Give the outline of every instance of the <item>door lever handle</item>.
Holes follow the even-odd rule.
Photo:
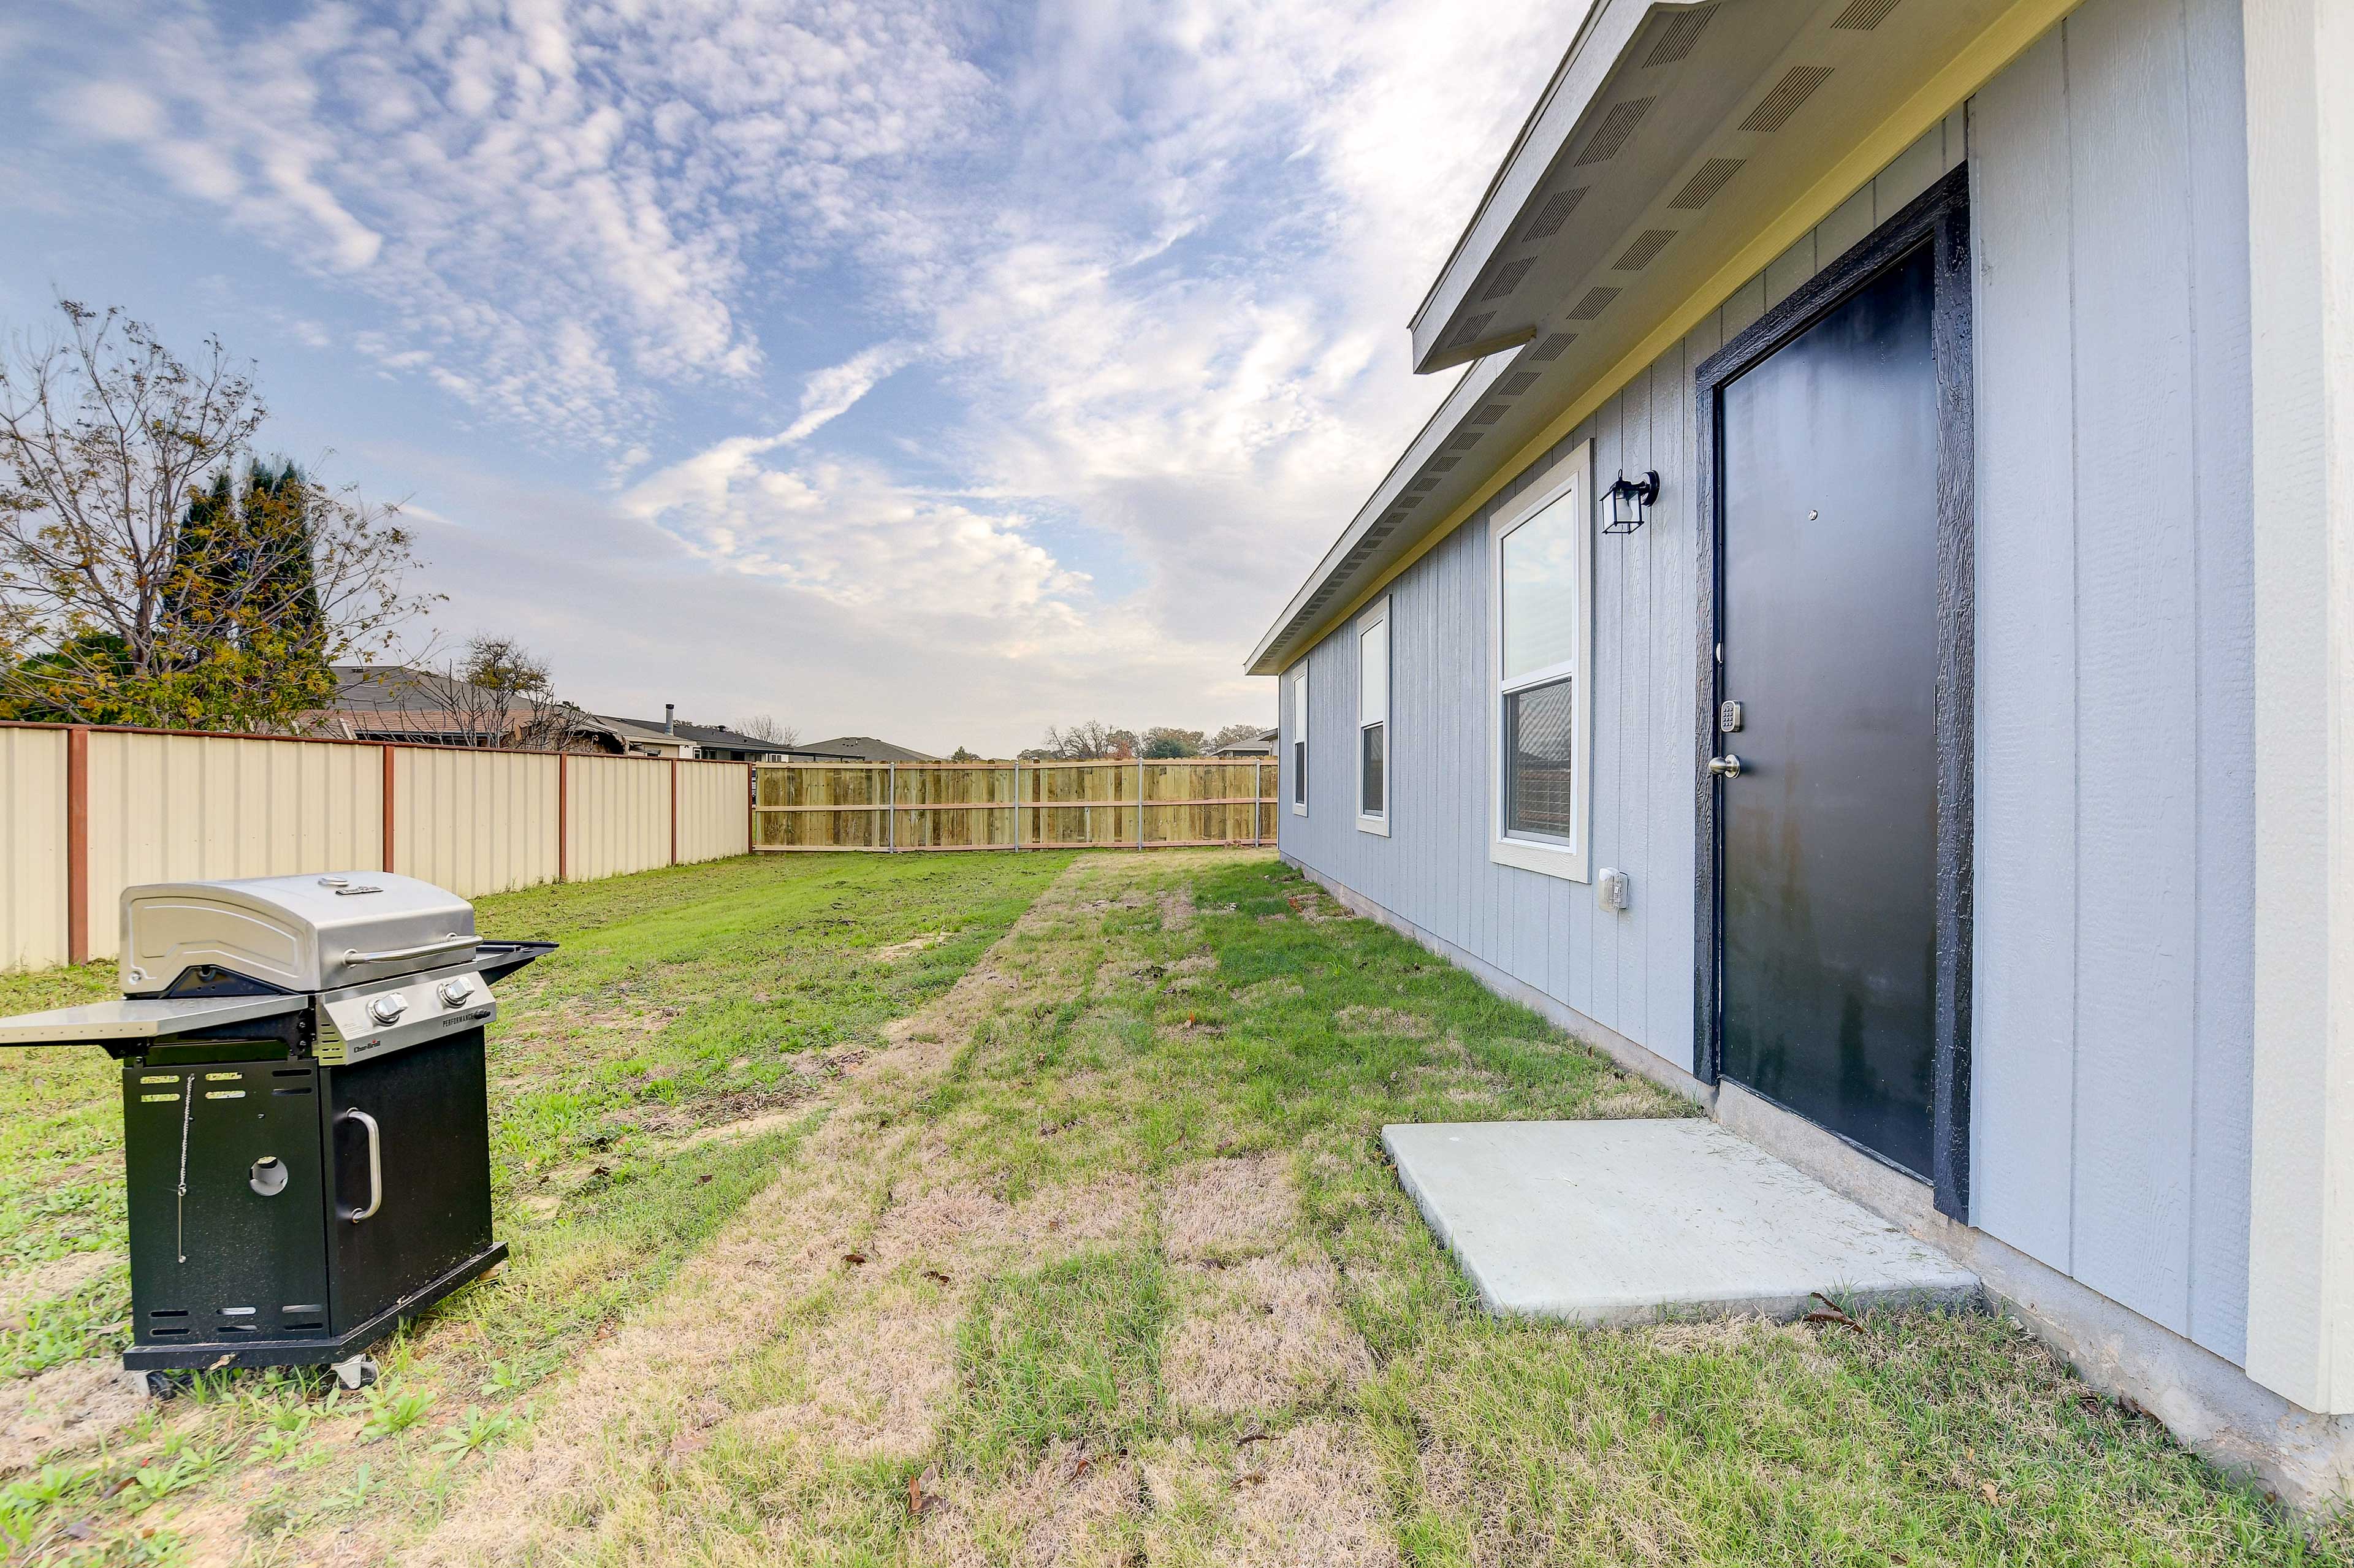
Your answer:
[[[1737,755],[1729,754],[1710,758],[1707,765],[1710,772],[1718,778],[1724,779],[1738,778],[1743,770],[1743,764]]]

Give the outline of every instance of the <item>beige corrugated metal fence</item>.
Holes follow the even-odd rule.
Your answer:
[[[68,888],[67,832],[67,733],[61,730],[0,729],[0,807],[8,827],[0,849],[0,966],[13,970],[48,967],[66,961]]]
[[[391,870],[426,879],[467,896],[560,880],[582,880],[748,853],[750,771],[746,764],[554,755],[117,729],[0,724],[0,809],[7,813],[0,853],[0,969],[26,969],[115,955],[123,887],[162,880],[210,879],[338,870]]]

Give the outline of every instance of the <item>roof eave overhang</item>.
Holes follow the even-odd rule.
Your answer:
[[[1519,268],[1469,351],[1479,354],[1251,652],[1249,673],[1278,673],[1638,373],[1851,196],[2073,6],[2078,0],[1714,0],[1712,5],[1606,0],[1594,10],[1417,319],[1417,333],[1465,277],[1493,289],[1500,267]],[[1648,96],[1653,107],[1600,158],[1590,144],[1617,108]],[[1529,214],[1582,186],[1573,222],[1532,226]]]

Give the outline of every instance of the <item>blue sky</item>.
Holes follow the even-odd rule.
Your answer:
[[[1050,723],[1272,721],[1273,687],[1238,673],[1246,651],[1445,389],[1407,373],[1404,323],[1585,10],[1582,0],[1517,9],[1429,0],[1182,0],[991,7],[891,0],[418,0],[407,5],[64,3],[0,16],[0,325],[39,333],[57,296],[124,307],[186,346],[211,331],[259,363],[278,449],[407,509],[443,604],[421,633],[510,632],[550,657],[564,694],[597,710],[730,721],[770,712],[809,736],[875,732],[925,749],[1020,747]]]

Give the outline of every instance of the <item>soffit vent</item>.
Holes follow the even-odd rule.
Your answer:
[[[1458,465],[1460,460],[1458,456],[1448,454],[1433,460],[1429,465],[1432,470],[1441,473],[1449,471]]]
[[[1833,73],[1830,68],[1802,66],[1793,67],[1742,122],[1739,129],[1764,133],[1778,132]]]
[[[1415,491],[1426,491],[1436,486],[1438,482],[1436,476],[1426,474],[1418,478],[1409,488]]]
[[[1686,58],[1716,14],[1717,6],[1712,5],[1676,15],[1668,24],[1659,39],[1644,62],[1646,69],[1680,62]],[[1857,5],[1873,3],[1873,0],[1857,0]],[[1888,0],[1888,5],[1893,6],[1896,0]]]
[[[1614,265],[1617,270],[1639,271],[1649,265],[1679,231],[1664,229],[1651,229],[1644,232],[1634,241]]]
[[[1491,311],[1473,315],[1466,319],[1455,336],[1451,346],[1462,346],[1476,341],[1493,318],[1495,313]]]
[[[1606,286],[1597,286],[1590,289],[1570,313],[1570,319],[1581,321],[1594,321],[1621,292],[1621,289]]]
[[[1479,409],[1469,422],[1472,424],[1485,425],[1493,423],[1508,411],[1509,405],[1500,402],[1487,405]]]
[[[1558,232],[1587,193],[1587,186],[1553,192],[1521,237],[1523,244],[1550,238]]]
[[[1618,154],[1656,101],[1652,96],[1621,101],[1611,107],[1596,133],[1576,161],[1576,166],[1582,167],[1607,161]]]
[[[1515,374],[1504,380],[1499,387],[1500,395],[1509,397],[1517,397],[1528,391],[1540,378],[1540,372],[1523,371]]]
[[[1692,211],[1705,207],[1745,164],[1745,159],[1718,158],[1706,162],[1669,204],[1670,209]]]
[[[1500,269],[1492,281],[1481,296],[1482,302],[1501,299],[1512,292],[1534,265],[1535,259],[1528,258],[1509,262]]]
[[[1862,31],[1874,30],[1893,11],[1900,0],[1851,0],[1850,4],[1830,24],[1832,28]]]
[[[1555,333],[1547,336],[1528,355],[1531,360],[1543,362],[1554,361],[1575,342],[1577,334]]]
[[[1478,444],[1482,438],[1482,432],[1472,432],[1467,431],[1457,436],[1451,443],[1448,450],[1455,451],[1463,451],[1470,450]]]

